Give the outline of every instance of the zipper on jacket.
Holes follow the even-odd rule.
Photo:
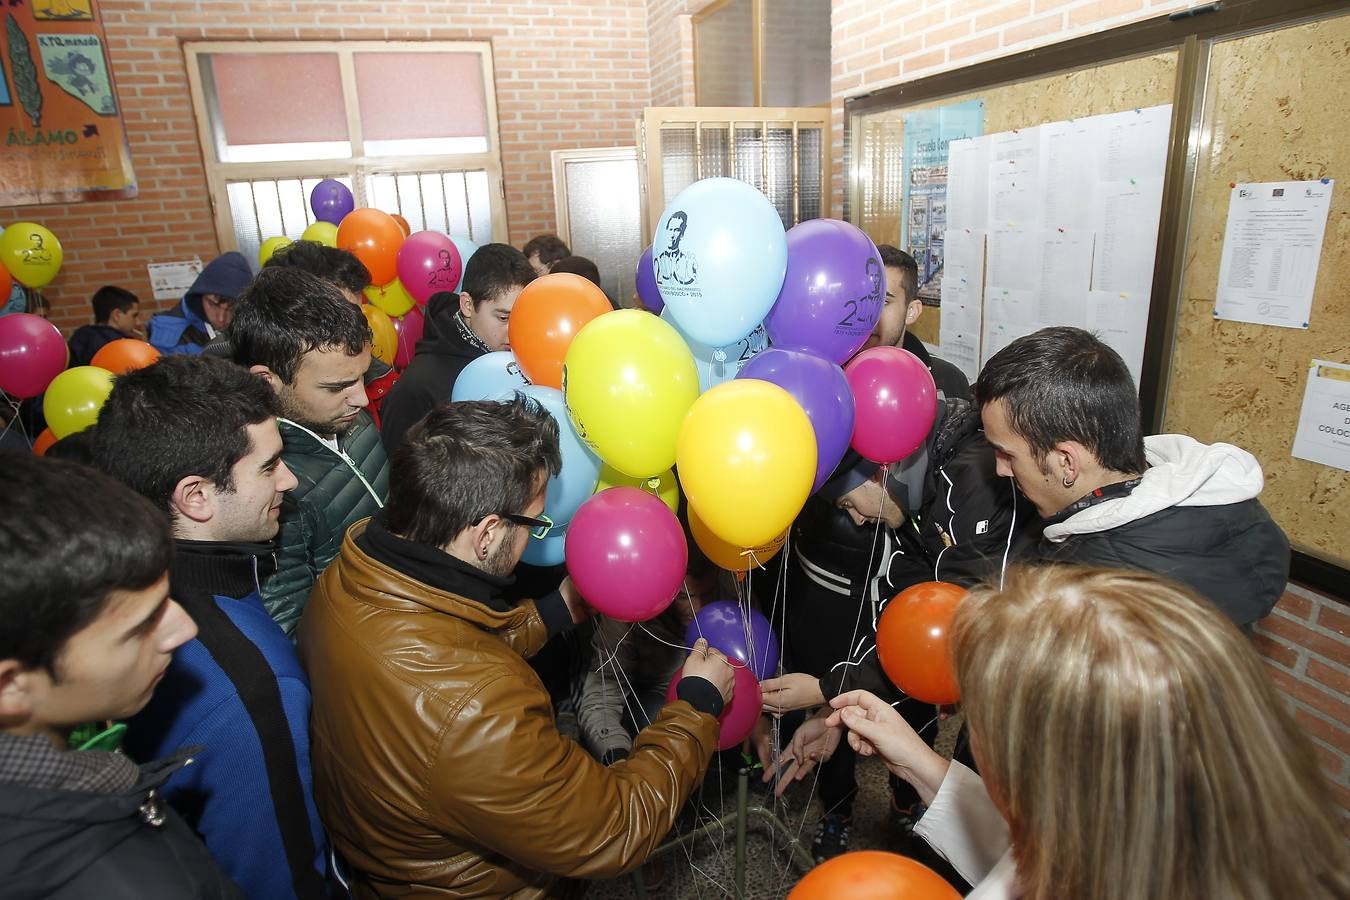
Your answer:
[[[313,437],[322,447],[336,453],[346,464],[361,482],[375,501],[379,508],[383,509],[383,501],[373,487],[361,472],[352,458],[342,449],[339,441],[335,438],[338,448],[334,450],[318,435],[311,430],[291,420],[280,416],[279,421],[284,422]]]

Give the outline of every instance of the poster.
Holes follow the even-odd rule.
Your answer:
[[[940,300],[943,265],[943,237],[948,228],[947,190],[948,178],[948,149],[951,142],[981,135],[983,130],[984,101],[974,100],[904,115],[901,246],[908,249],[918,265],[919,297],[934,304]]]
[[[106,44],[95,0],[34,0],[0,5],[0,131],[0,206],[10,206],[135,196],[135,181]]]
[[[1350,366],[1314,359],[1311,364],[1292,452],[1294,457],[1345,470],[1350,472]]]

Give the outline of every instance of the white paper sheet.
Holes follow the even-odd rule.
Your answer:
[[[1042,322],[1080,327],[1085,327],[1087,320],[1087,305],[1084,299],[1091,287],[1094,233],[1083,230],[1057,229],[1043,233],[1041,270],[1038,317]]]
[[[1350,472],[1350,365],[1314,359],[1311,364],[1292,452],[1294,457],[1345,470]]]
[[[985,260],[985,236],[983,232],[960,229],[947,231],[944,236],[946,252],[940,311],[940,356],[959,367],[972,382],[978,375],[984,264]]]
[[[1045,196],[1044,223],[1047,228],[1056,227],[1089,229],[1094,226],[1093,218],[1094,200],[1098,182],[1095,133],[1089,119],[1049,123],[1041,126],[1040,176]]]
[[[988,235],[988,252],[986,282],[990,289],[1009,289],[1036,293],[1040,291],[1042,274],[1042,257],[1044,249],[1044,233],[1038,229],[992,229]]]
[[[954,140],[949,145],[947,195],[947,225],[949,229],[966,229],[983,232],[986,228],[988,209],[988,165],[989,137]]]
[[[1044,219],[1044,193],[1041,188],[1039,165],[1040,133],[1036,127],[1017,131],[1003,132],[989,136],[988,221],[989,229],[1016,227],[1039,227]]]
[[[204,265],[199,257],[195,257],[191,260],[186,261],[146,264],[155,300],[167,300],[181,298],[191,286],[201,272]]]
[[[1151,289],[1155,260],[1162,194],[1162,178],[1150,178],[1099,184],[1095,206],[1093,230],[1097,233],[1094,256],[1093,289],[1116,292],[1148,293]]]
[[[1106,343],[1118,352],[1128,366],[1135,383],[1139,385],[1149,307],[1149,292],[1113,292],[1094,290],[1088,296],[1086,329],[1095,333]]]
[[[1309,327],[1312,300],[1334,182],[1328,179],[1321,181],[1301,181],[1237,184],[1232,188],[1216,298],[1215,316],[1223,319],[1304,329]]]
[[[1095,133],[1096,152],[1094,158],[1098,166],[1097,181],[1112,182],[1156,178],[1161,179],[1164,175],[1172,106],[1169,104],[1093,117],[1084,121],[1090,123]]]

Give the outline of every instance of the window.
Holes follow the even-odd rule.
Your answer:
[[[830,0],[720,0],[693,16],[696,102],[700,106],[735,106],[802,107],[826,104],[830,101]]]
[[[490,45],[478,42],[203,42],[186,44],[187,64],[220,245],[254,259],[264,238],[283,235],[296,239],[314,220],[308,201],[310,191],[324,177],[339,180],[352,190],[358,207],[371,206],[404,216],[413,230],[433,229],[483,242],[506,239],[506,225]]]

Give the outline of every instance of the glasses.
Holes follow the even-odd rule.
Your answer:
[[[548,535],[554,524],[550,518],[542,515],[537,518],[528,517],[523,515],[506,513],[501,513],[500,517],[505,520],[529,528],[529,537],[536,539],[543,539]]]

